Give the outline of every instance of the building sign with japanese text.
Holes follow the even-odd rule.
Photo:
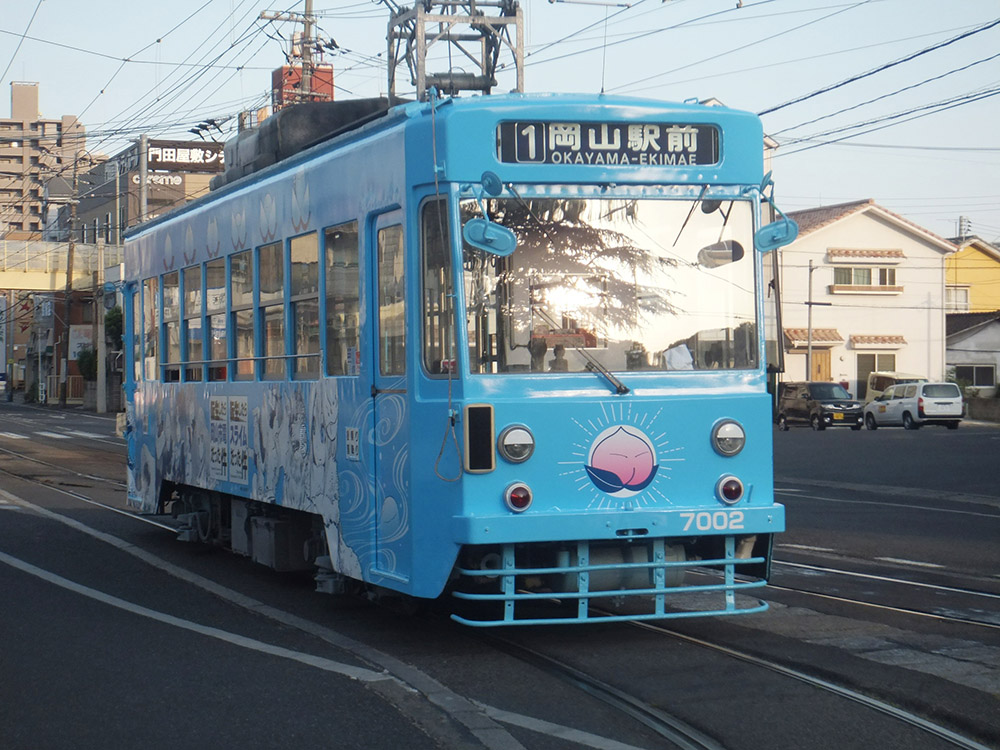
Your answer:
[[[210,172],[215,173],[224,171],[224,144],[207,141],[171,141],[149,140],[147,148],[147,168],[151,171],[196,172]],[[134,145],[112,160],[117,166],[118,173],[124,175],[139,168],[138,146]]]
[[[530,121],[500,123],[497,130],[498,154],[501,162],[518,163],[623,166],[689,166],[718,164],[720,149],[720,136],[717,126],[705,124],[603,122],[557,122]]]

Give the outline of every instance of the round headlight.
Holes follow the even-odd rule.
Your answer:
[[[528,428],[520,425],[511,425],[502,430],[498,438],[497,447],[500,454],[504,459],[512,463],[520,463],[526,461],[532,454],[535,446],[534,437]]]
[[[715,425],[712,432],[713,447],[720,455],[728,457],[735,456],[743,449],[746,439],[743,427],[738,423],[732,420],[723,420]]]

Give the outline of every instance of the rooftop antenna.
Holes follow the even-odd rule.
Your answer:
[[[515,92],[523,92],[523,13],[517,0],[420,0],[412,7],[401,7],[393,0],[382,0],[392,10],[388,26],[388,91],[390,99],[395,98],[397,67],[405,61],[418,99],[426,101],[431,87],[446,95],[454,95],[462,91],[477,91],[488,95],[497,84],[496,77],[502,50],[506,49],[512,57],[516,76]],[[441,73],[427,72],[428,52],[433,44],[443,42],[449,47],[449,69]],[[450,61],[452,50],[457,50],[475,66],[475,73],[457,71]],[[484,9],[497,9],[495,14],[487,15]]]

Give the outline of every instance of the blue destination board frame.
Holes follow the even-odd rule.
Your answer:
[[[504,121],[497,126],[497,148],[499,160],[504,163],[641,166],[695,166],[718,165],[720,157],[720,135],[718,127],[710,124],[685,123],[542,121]]]

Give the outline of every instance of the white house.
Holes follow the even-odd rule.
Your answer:
[[[1000,362],[1000,311],[982,313],[948,313],[947,318],[947,345],[946,360],[956,379],[968,388],[972,388],[979,397],[990,397],[996,395],[996,375]]]
[[[877,370],[892,370],[920,374],[939,381],[945,377],[945,257],[957,249],[952,243],[869,200],[865,200],[790,213],[800,227],[797,241],[779,251],[782,301],[782,322],[786,347],[784,380],[819,380],[841,382],[857,397],[864,399],[868,373]]]

